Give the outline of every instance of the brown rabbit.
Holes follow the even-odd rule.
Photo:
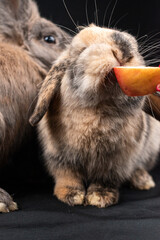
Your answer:
[[[53,23],[45,19],[40,17],[37,6],[33,0],[1,0],[0,3],[0,153],[1,157],[0,162],[0,167],[5,163],[11,155],[20,145],[25,135],[29,135],[31,128],[28,121],[29,111],[33,111],[39,86],[46,75],[46,74],[53,62],[64,49],[70,38],[70,36],[64,32]],[[11,196],[2,189],[0,189],[0,212],[6,212],[17,209],[17,205],[13,202]]]
[[[116,80],[112,71],[113,67],[120,66],[140,66],[145,64],[143,59],[139,53],[137,43],[134,37],[127,33],[112,29],[98,27],[93,24],[78,33],[73,39],[71,43],[68,47],[61,55],[53,66],[43,83],[40,91],[37,105],[33,114],[29,121],[33,126],[40,121],[38,126],[39,138],[43,147],[45,162],[49,172],[55,180],[54,194],[62,201],[70,205],[83,204],[94,205],[98,207],[106,207],[117,203],[119,196],[119,188],[122,183],[128,180],[132,183],[135,188],[148,190],[156,185],[147,171],[151,169],[154,165],[160,148],[160,123],[156,120],[142,111],[142,109],[145,97],[127,97],[121,90]]]

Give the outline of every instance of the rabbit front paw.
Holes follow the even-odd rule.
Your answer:
[[[117,189],[105,188],[101,186],[95,184],[91,184],[87,191],[87,194],[85,198],[85,205],[91,205],[96,206],[100,208],[104,208],[115,204],[118,202],[119,197],[119,193]]]
[[[63,202],[64,202],[71,206],[78,205],[82,205],[84,201],[85,193],[85,191],[83,189],[70,186],[64,186],[66,187],[56,188],[55,189],[54,194],[55,194],[57,198]]]

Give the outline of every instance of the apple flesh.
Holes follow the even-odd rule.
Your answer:
[[[158,90],[157,85],[160,84],[160,67],[145,67],[141,66],[143,67],[115,67],[114,70],[117,80],[122,90],[126,95],[131,96],[142,96],[150,94],[155,92]]]

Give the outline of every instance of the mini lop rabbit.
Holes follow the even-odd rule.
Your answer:
[[[1,0],[0,3],[0,156],[0,167],[5,163],[11,155],[20,145],[25,135],[29,135],[31,128],[28,121],[29,111],[33,111],[38,90],[38,88],[46,75],[46,70],[49,70],[54,60],[58,57],[60,53],[65,47],[69,40],[69,36],[54,24],[47,20],[40,17],[37,6],[33,0]],[[2,189],[0,189],[0,212],[6,212],[17,209],[17,205],[12,200],[8,193]]]
[[[148,190],[156,185],[147,171],[151,169],[154,165],[160,148],[160,123],[142,111],[142,109],[145,97],[127,97],[121,90],[113,74],[112,67],[121,66],[137,66],[145,64],[143,59],[139,53],[137,43],[134,37],[127,33],[111,29],[98,27],[94,25],[90,25],[79,32],[73,39],[71,43],[68,47],[61,55],[53,66],[43,83],[39,95],[37,105],[33,114],[30,119],[30,123],[34,125],[40,121],[38,126],[39,138],[43,147],[45,162],[49,172],[55,180],[54,194],[62,201],[70,205],[83,204],[94,205],[98,207],[106,207],[117,203],[119,196],[119,187],[125,181],[129,180],[135,188]]]

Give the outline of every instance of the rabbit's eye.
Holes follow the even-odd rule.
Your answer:
[[[56,42],[55,38],[51,35],[50,36],[46,36],[44,37],[44,41],[50,44],[53,43],[55,44]]]

